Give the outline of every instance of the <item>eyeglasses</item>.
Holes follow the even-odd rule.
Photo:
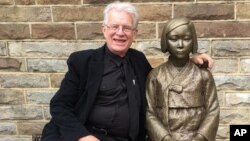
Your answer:
[[[117,32],[120,28],[121,26],[122,31],[126,33],[130,33],[135,30],[135,29],[130,26],[124,26],[118,25],[112,24],[114,25],[105,25],[108,29],[112,31]]]

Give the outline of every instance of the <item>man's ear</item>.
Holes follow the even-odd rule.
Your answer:
[[[134,30],[136,35],[137,35],[138,31],[138,29],[136,29]]]
[[[101,30],[103,34],[104,38],[106,38],[107,27],[106,29],[104,25],[103,27],[102,25]]]
[[[101,29],[102,33],[104,34],[106,30],[105,26],[102,26]]]
[[[132,32],[134,32],[134,37],[135,39],[138,33],[138,29],[136,29]]]

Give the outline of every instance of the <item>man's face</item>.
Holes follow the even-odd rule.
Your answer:
[[[127,51],[131,45],[137,33],[137,31],[133,26],[133,21],[132,16],[128,13],[124,11],[118,11],[113,9],[113,10],[110,11],[108,17],[108,23],[102,27],[102,31],[106,40],[107,44],[108,47],[111,52],[122,57],[124,57],[125,56]]]
[[[189,57],[189,54],[192,50],[193,41],[192,38],[192,33],[188,25],[182,25],[171,31],[167,36],[167,43],[169,46],[169,51],[172,56],[178,59],[185,59]]]

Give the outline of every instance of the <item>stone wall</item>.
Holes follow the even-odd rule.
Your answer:
[[[67,70],[66,61],[70,53],[75,51],[96,48],[103,44],[104,40],[100,29],[102,21],[102,11],[107,3],[113,0],[0,0],[0,141],[31,141],[34,134],[40,134],[44,125],[50,119],[49,108],[49,101],[59,86],[64,74]],[[166,60],[166,56],[160,50],[159,39],[163,25],[169,18],[184,16],[189,17],[195,24],[199,41],[199,51],[209,53],[215,61],[215,65],[212,71],[217,85],[221,109],[220,124],[217,136],[217,141],[229,141],[229,124],[250,124],[250,10],[250,0],[136,0],[131,0],[139,9],[141,16],[141,21],[139,25],[139,34],[132,47],[145,53],[150,62],[154,67],[160,64]]]

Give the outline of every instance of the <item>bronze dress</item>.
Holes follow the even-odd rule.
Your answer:
[[[152,70],[148,77],[146,90],[148,106],[147,109],[147,121],[146,121],[149,138],[152,141],[163,141],[163,139],[166,135],[170,135],[174,139],[178,141],[191,141],[194,136],[198,133],[205,137],[209,141],[215,141],[217,131],[219,122],[219,105],[218,101],[216,88],[213,77],[210,72],[206,69],[202,69],[197,67],[196,65],[189,61],[180,71],[168,61],[160,66]]]

